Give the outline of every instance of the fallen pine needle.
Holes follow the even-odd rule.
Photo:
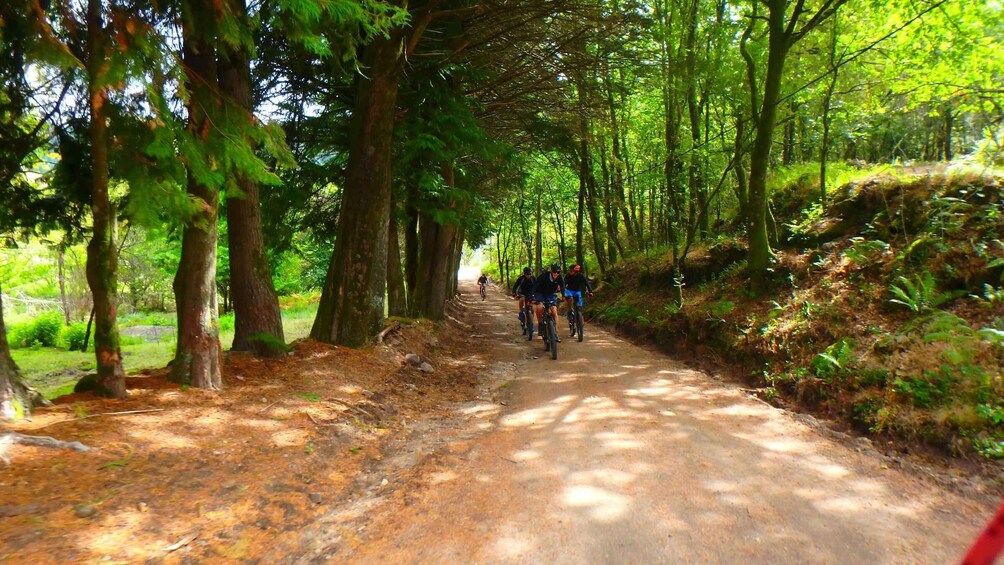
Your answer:
[[[175,543],[163,548],[163,552],[172,552],[177,550],[187,545],[199,537],[199,532],[194,532],[185,536]]]
[[[50,426],[58,424],[77,421],[104,416],[123,415],[148,413],[164,411],[164,408],[158,408],[156,409],[149,409],[126,411],[102,413],[94,414],[70,419],[57,421],[47,424],[35,429],[36,430],[43,429]]]

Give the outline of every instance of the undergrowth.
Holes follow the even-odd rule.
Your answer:
[[[755,298],[749,293],[744,263],[735,261],[721,267],[713,244],[706,254],[690,259],[699,273],[701,261],[714,266],[712,274],[685,286],[683,307],[678,307],[660,281],[670,277],[671,262],[665,257],[633,257],[607,272],[607,292],[599,294],[592,310],[596,318],[653,337],[668,348],[703,357],[707,354],[743,366],[765,399],[796,404],[827,417],[841,419],[865,433],[934,446],[954,456],[1004,460],[1004,208],[1001,179],[962,169],[931,176],[875,175],[844,169],[849,181],[833,191],[826,209],[820,206],[810,171],[780,171],[773,180],[785,186],[775,198],[778,225],[784,224],[772,295]]]

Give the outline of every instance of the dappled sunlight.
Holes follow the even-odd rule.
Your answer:
[[[626,514],[630,506],[628,497],[595,486],[583,485],[578,485],[565,488],[562,497],[563,504],[573,508],[585,509],[589,517],[600,523],[609,523],[617,520]]]

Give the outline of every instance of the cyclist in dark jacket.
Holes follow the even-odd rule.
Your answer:
[[[525,303],[528,300],[532,301],[535,281],[531,268],[527,267],[523,271],[523,275],[517,279],[513,289],[513,296],[519,298],[519,305],[518,316],[522,320],[522,314]]]
[[[535,311],[539,330],[543,307],[545,300],[550,303],[550,309],[552,317],[557,321],[557,311],[555,295],[561,292],[564,286],[564,282],[561,276],[561,267],[557,264],[553,264],[549,271],[545,271],[536,279],[534,289],[534,300],[537,304]],[[539,332],[542,337],[544,332]]]
[[[575,265],[569,271],[564,280],[565,284],[564,293],[566,303],[570,308],[572,298],[576,299],[578,307],[582,307],[582,297],[583,291],[588,295],[592,294],[593,290],[590,283],[579,265]]]

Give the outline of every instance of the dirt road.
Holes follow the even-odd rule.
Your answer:
[[[469,282],[464,294],[477,344],[494,373],[512,372],[493,383],[510,383],[484,397],[490,401],[463,406],[461,422],[436,456],[429,459],[409,484],[399,486],[396,502],[374,506],[353,550],[331,556],[358,563],[956,563],[991,509],[889,468],[878,454],[866,448],[861,452],[827,438],[798,418],[746,396],[738,389],[588,325],[584,344],[565,337],[556,362],[545,356],[539,337],[531,344],[519,338],[514,303],[496,290],[482,303]]]

